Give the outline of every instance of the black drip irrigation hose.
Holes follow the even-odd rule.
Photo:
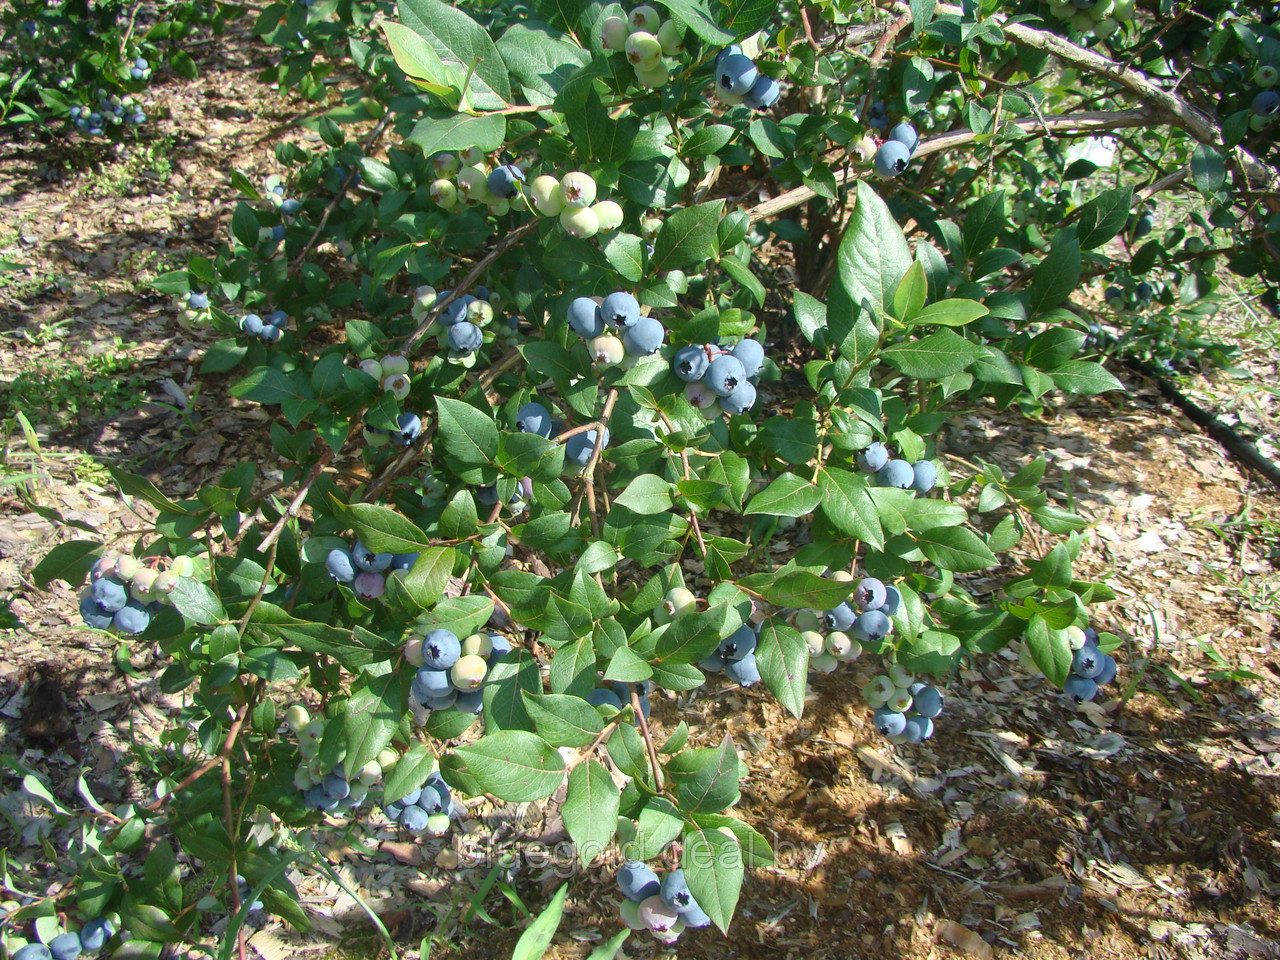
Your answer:
[[[1197,404],[1180,391],[1150,363],[1118,353],[1113,356],[1131,370],[1153,381],[1166,401],[1177,407],[1213,439],[1220,444],[1240,463],[1265,477],[1280,491],[1280,466],[1263,456],[1254,443],[1240,436],[1237,431]],[[1097,329],[1090,332],[1090,337],[1101,346],[1113,346],[1119,343],[1106,329]]]

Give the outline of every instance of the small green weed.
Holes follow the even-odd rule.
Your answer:
[[[40,369],[23,371],[0,396],[0,419],[9,419],[21,412],[34,422],[45,422],[55,426],[68,427],[81,420],[108,417],[137,404],[145,398],[146,378],[131,372],[136,362],[124,352],[131,346],[117,337],[113,339],[112,349],[78,362],[54,359]]]

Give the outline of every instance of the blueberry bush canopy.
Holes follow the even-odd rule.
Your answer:
[[[1189,15],[1173,0],[873,4],[682,0],[633,8],[576,0],[509,5],[319,0],[266,5],[251,30],[277,57],[263,77],[316,107],[304,122],[323,145],[275,144],[278,173],[261,183],[233,173],[239,195],[218,250],[154,281],[184,327],[216,332],[201,371],[234,376],[232,395],[265,408],[285,483],[267,489],[251,462],[178,500],[141,477],[115,471],[120,492],[154,507],[154,531],[123,548],[86,539],[61,544],[36,567],[35,581],[83,585],[85,625],[164,650],[163,689],[191,697],[158,798],[88,822],[78,898],[80,923],[104,919],[118,943],[202,942],[229,958],[256,911],[308,924],[284,870],[311,854],[294,833],[360,818],[388,818],[410,835],[443,835],[467,798],[555,802],[584,864],[621,845],[619,924],[671,943],[687,928],[731,924],[746,870],[773,862],[768,841],[737,815],[740,760],[724,731],[662,730],[660,703],[705,684],[759,686],[800,718],[808,677],[865,654],[884,662],[859,707],[903,751],[947,722],[956,666],[1018,642],[1024,662],[1082,701],[1116,679],[1116,638],[1089,625],[1111,587],[1075,574],[1086,522],[1043,489],[1043,457],[1012,474],[937,456],[937,440],[951,416],[984,402],[1035,416],[1074,397],[1118,389],[1106,352],[1165,366],[1229,362],[1232,350],[1199,334],[1225,271],[1277,279],[1280,219],[1255,197],[1275,194],[1280,37],[1269,5],[1211,0]],[[148,78],[195,76],[187,45],[241,12],[221,4],[180,3],[140,29],[123,4],[14,3],[3,12],[7,126],[95,141],[143,137]],[[147,830],[199,860],[230,924],[214,938],[166,842],[150,848],[141,880],[128,866]],[[779,564],[770,541],[798,522],[812,533]],[[778,283],[774,260],[794,255],[795,283]],[[55,905],[38,901],[16,917],[53,916]],[[332,470],[338,455],[359,457],[360,470]]]

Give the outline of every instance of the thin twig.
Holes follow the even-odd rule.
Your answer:
[[[632,683],[628,683],[633,708],[649,757],[654,776],[655,788],[660,793],[664,790],[662,774],[655,745],[642,709],[636,685]]]

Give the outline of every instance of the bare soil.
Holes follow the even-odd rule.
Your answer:
[[[1074,706],[1004,654],[960,670],[947,686],[948,705],[935,738],[921,747],[894,748],[875,734],[857,688],[880,669],[870,656],[814,682],[804,718],[797,722],[765,693],[712,685],[688,698],[659,698],[653,715],[659,732],[687,720],[697,743],[712,744],[729,731],[750,768],[739,811],[778,849],[777,865],[750,871],[730,935],[689,930],[672,951],[633,934],[626,956],[923,959],[973,954],[1049,958],[1280,958],[1280,661],[1277,491],[1246,475],[1144,382],[1119,369],[1126,392],[1057,406],[1037,421],[981,408],[953,418],[940,455],[960,474],[982,458],[1012,471],[1039,453],[1049,455],[1054,494],[1092,520],[1080,575],[1108,577],[1121,598],[1099,610],[1097,625],[1123,637],[1120,682],[1103,702]],[[33,421],[42,454],[35,458],[17,429],[8,437],[6,468],[35,478],[0,486],[0,601],[9,596],[21,627],[0,631],[0,755],[39,771],[71,807],[80,768],[101,801],[122,801],[143,788],[137,745],[152,741],[182,705],[155,685],[164,664],[151,650],[131,649],[134,678],[116,669],[114,642],[80,628],[74,593],[61,584],[39,593],[29,572],[53,544],[87,535],[128,542],[146,534],[148,515],[130,510],[95,461],[121,464],[178,496],[244,459],[262,464],[263,485],[279,475],[264,438],[272,414],[226,396],[226,379],[196,374],[207,339],[178,327],[174,303],[147,290],[146,280],[181,264],[189,251],[211,253],[228,230],[234,169],[254,180],[278,171],[271,152],[278,139],[313,140],[295,121],[311,107],[289,101],[253,79],[267,53],[236,38],[203,47],[199,82],[164,81],[151,140],[116,158],[55,134],[0,145],[0,256],[29,266],[0,277],[0,388],[25,372],[63,383],[82,411],[52,410]],[[523,924],[496,890],[483,903],[497,923],[457,921],[468,895],[489,873],[495,850],[564,839],[553,805],[495,810],[479,802],[459,832],[417,845],[376,824],[320,838],[330,861],[363,891],[411,956],[434,928],[446,933],[432,957],[506,957]],[[580,958],[619,929],[610,862],[583,869],[520,858],[499,876],[535,913],[565,876],[575,876],[553,957]],[[368,956],[377,953],[355,901],[322,876],[298,876],[316,930],[304,936],[273,922],[251,942],[260,957]],[[1197,376],[1197,395],[1268,437],[1274,429],[1275,353],[1244,337],[1249,381]],[[22,817],[0,827],[12,869],[44,860],[19,775],[0,773],[0,807]],[[104,389],[69,372],[102,354],[141,379],[116,410],[94,408]],[[1246,298],[1223,319],[1223,335],[1247,332],[1261,309]],[[49,863],[37,872],[52,894],[70,879]],[[995,591],[995,577],[970,586]]]

